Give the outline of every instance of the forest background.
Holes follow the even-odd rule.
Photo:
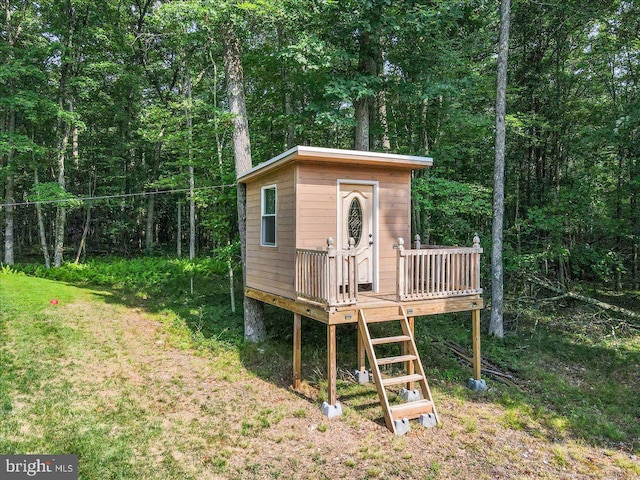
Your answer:
[[[366,134],[372,150],[434,157],[434,168],[414,176],[413,227],[424,243],[468,245],[476,231],[490,251],[497,46],[500,6],[491,1],[287,0],[240,2],[216,0],[4,0],[0,48],[0,187],[4,198],[1,213],[5,264],[28,261],[56,265],[108,255],[184,255],[183,246],[189,244],[190,256],[212,256],[235,268],[240,262],[231,117],[224,75],[222,28],[232,18],[241,44],[253,164],[260,163],[297,144],[354,149],[356,125],[367,117],[369,128]],[[575,280],[619,288],[639,288],[640,197],[640,8],[636,2],[615,0],[549,2],[525,0],[513,2],[508,72],[506,169],[505,260],[507,289],[526,274],[539,273],[566,285]]]

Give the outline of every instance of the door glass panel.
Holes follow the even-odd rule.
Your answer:
[[[351,202],[348,213],[348,236],[354,238],[355,243],[356,247],[360,242],[362,236],[363,224],[363,217],[362,208],[360,202],[356,197]]]

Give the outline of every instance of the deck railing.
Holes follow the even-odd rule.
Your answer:
[[[349,247],[345,250],[335,250],[333,238],[328,238],[327,243],[327,250],[296,249],[296,292],[297,296],[323,305],[334,306],[348,305],[357,303],[357,281],[358,277],[356,257],[353,238],[349,238]]]
[[[399,238],[397,245],[397,284],[396,297],[398,301],[411,301],[468,295],[481,294],[480,281],[480,256],[482,249],[476,236],[472,247],[421,246],[417,236],[415,249],[404,249],[404,239]],[[349,248],[342,250],[335,250],[333,238],[328,238],[326,250],[296,249],[296,265],[295,284],[297,297],[331,307],[356,304],[358,300],[357,284],[358,274],[356,256],[353,239],[349,239]]]
[[[481,294],[480,281],[480,255],[482,251],[477,234],[474,238],[473,247],[452,247],[426,246],[421,248],[419,236],[416,236],[416,249],[404,249],[404,239],[399,237],[397,247],[397,301],[418,300],[476,294]]]

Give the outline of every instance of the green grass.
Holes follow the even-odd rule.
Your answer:
[[[81,460],[81,473],[90,471],[93,478],[119,478],[130,477],[135,473],[130,461],[133,449],[127,438],[133,433],[144,436],[153,435],[154,429],[139,422],[139,411],[123,397],[117,411],[120,422],[130,425],[129,431],[114,434],[109,427],[105,414],[88,407],[70,381],[66,379],[69,369],[63,365],[70,359],[81,360],[81,352],[88,348],[91,342],[80,329],[74,327],[74,320],[60,313],[59,308],[50,304],[49,300],[55,298],[61,305],[73,302],[86,293],[73,287],[53,281],[22,276],[0,274],[0,292],[2,317],[0,323],[0,392],[2,407],[0,414],[0,451],[6,454],[37,453],[77,454]]]
[[[194,435],[194,449],[201,441],[216,448],[203,456],[197,468],[186,470],[164,439],[162,420],[150,407],[139,402],[142,389],[115,376],[92,392],[73,383],[89,352],[106,366],[118,359],[119,332],[113,332],[116,344],[102,343],[83,328],[81,315],[64,308],[77,302],[91,304],[91,321],[102,322],[116,309],[133,308],[148,312],[161,326],[162,341],[172,348],[192,352],[209,360],[219,380],[251,392],[251,384],[245,380],[247,372],[286,390],[291,383],[292,314],[268,306],[265,311],[269,339],[258,346],[242,343],[242,315],[230,314],[226,278],[209,263],[143,259],[124,262],[96,262],[80,267],[68,265],[58,270],[22,267],[30,276],[11,272],[0,274],[0,450],[4,453],[79,453],[82,478],[197,478],[198,468],[231,477],[245,473],[257,476],[258,463],[248,460],[239,473],[231,464],[235,448],[246,449],[289,418],[311,423],[307,408],[263,405],[249,410],[231,431],[214,426],[229,413],[226,406],[203,401],[197,408],[210,424],[198,422],[180,427]],[[465,313],[429,317],[416,321],[418,347],[437,401],[460,407],[458,418],[444,418],[443,434],[472,448],[480,448],[487,423],[549,442],[550,461],[558,470],[572,465],[574,452],[556,443],[569,439],[598,448],[621,449],[637,456],[640,449],[640,395],[640,336],[636,327],[626,328],[588,308],[576,307],[567,310],[523,309],[517,313],[517,325],[510,324],[503,340],[483,337],[483,356],[518,377],[521,389],[506,386],[488,378],[489,391],[478,395],[464,386],[472,372],[433,339],[450,339],[471,350],[470,315]],[[326,397],[325,364],[325,328],[321,323],[303,319],[302,377],[318,390],[318,403]],[[342,374],[337,389],[345,411],[344,422],[356,428],[362,421],[382,422],[375,388],[356,384]],[[347,468],[363,468],[362,474],[370,478],[383,477],[389,472],[379,466],[390,454],[369,444],[340,461]],[[356,363],[356,331],[350,326],[338,326],[339,372],[348,372]],[[499,405],[502,413],[490,422],[467,413],[476,402]],[[424,478],[439,478],[447,471],[445,462],[431,461]],[[619,457],[615,464],[631,475],[638,473],[634,461]],[[190,388],[178,375],[172,379],[172,388],[189,398]],[[332,422],[317,422],[315,430],[327,438],[335,432]],[[294,431],[278,433],[279,442],[288,443]],[[111,388],[119,392],[117,399],[100,395]],[[285,475],[279,467],[269,471],[274,478]],[[310,461],[319,465],[326,457],[322,455]],[[158,269],[159,273],[147,274],[148,269]],[[48,303],[56,297],[59,306]],[[391,453],[401,459],[402,452]]]
[[[78,288],[66,283],[18,274],[0,273],[0,452],[7,454],[46,453],[79,455],[79,478],[104,479],[173,478],[197,478],[176,463],[170,453],[164,452],[160,466],[153,461],[152,445],[163,442],[162,418],[139,401],[145,390],[129,382],[126,371],[112,373],[103,380],[84,377],[84,365],[89,360],[108,366],[121,355],[113,347],[120,344],[122,332],[110,331],[115,343],[107,344],[89,332],[86,311],[74,311],[74,305],[90,305],[92,322],[108,324],[114,312],[121,312],[120,300],[129,298],[127,292],[109,292]],[[188,310],[188,306],[182,305],[174,311],[168,308],[156,308],[161,335],[169,345],[197,352],[204,348],[206,352],[219,352],[215,363],[237,372],[239,363],[229,360],[233,355],[219,354],[229,347],[190,328],[188,312],[184,318],[175,312]],[[259,429],[280,420],[280,412],[259,411],[255,423]],[[206,461],[213,471],[225,470],[226,460],[224,451]],[[172,380],[176,390],[188,392],[177,377]],[[50,305],[50,299],[58,299],[58,305]]]

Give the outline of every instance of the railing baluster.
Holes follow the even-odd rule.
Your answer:
[[[425,256],[421,254],[419,258],[420,258],[419,265],[420,265],[420,269],[419,280],[420,280],[419,287],[419,295],[424,297],[424,293],[425,269],[426,256]]]
[[[448,294],[454,290],[454,283],[455,273],[454,256],[450,253],[448,253],[448,273],[449,271],[448,277],[447,288],[445,292],[446,293]]]
[[[427,285],[427,292],[429,296],[433,296],[434,290],[434,284],[435,264],[433,252],[429,251],[428,254],[428,266],[426,283]]]
[[[459,262],[460,256],[460,254],[453,255],[452,261],[453,263],[453,277],[452,292],[455,293],[458,291],[459,287],[459,277],[458,279],[459,271]]]
[[[417,255],[413,254],[413,251],[411,254],[411,270],[412,270],[410,278],[411,278],[411,287],[410,292],[412,297],[415,297],[417,293],[416,289],[417,277],[417,270],[416,265],[418,257]]]

